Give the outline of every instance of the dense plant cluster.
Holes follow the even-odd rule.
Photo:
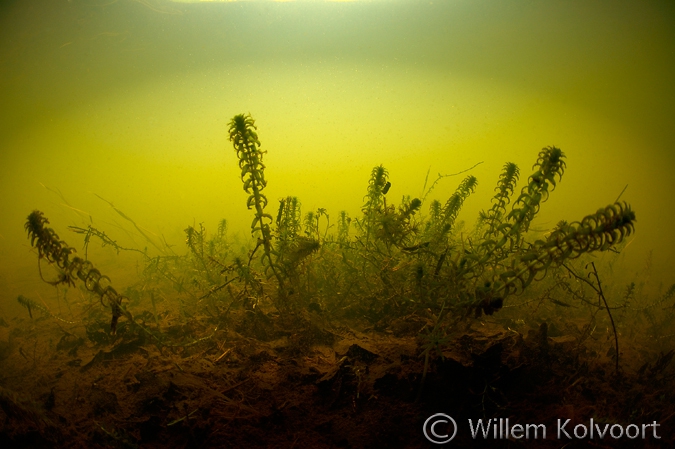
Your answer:
[[[154,294],[160,282],[169,281],[181,295],[193,299],[192,306],[204,305],[218,322],[234,307],[257,311],[260,304],[272,304],[283,316],[300,311],[314,311],[334,318],[355,317],[384,328],[395,318],[430,311],[436,317],[492,314],[501,308],[508,297],[522,292],[536,280],[544,278],[549,270],[588,252],[611,250],[634,231],[635,214],[626,203],[611,204],[575,222],[562,222],[543,239],[528,239],[528,231],[539,210],[563,176],[566,166],[564,153],[554,146],[541,149],[526,184],[517,192],[520,169],[513,163],[505,164],[494,191],[491,206],[480,213],[473,232],[455,232],[460,211],[479,183],[473,175],[466,176],[444,204],[432,200],[428,205],[420,198],[403,197],[398,205],[388,198],[391,183],[388,172],[381,164],[372,170],[358,218],[341,210],[334,221],[324,208],[303,213],[300,199],[291,196],[280,199],[275,218],[265,210],[270,206],[263,192],[267,184],[260,141],[251,115],[236,115],[229,124],[229,137],[237,154],[247,208],[254,210],[251,231],[254,238],[252,249],[236,252],[227,236],[227,224],[224,220],[212,237],[202,224],[185,229],[188,254],[150,257],[144,252],[147,263],[142,291]],[[55,263],[62,275],[55,283],[73,284],[77,277],[113,311],[113,330],[118,316],[127,315],[121,296],[111,286],[99,287],[106,279],[85,260],[70,255],[75,251],[59,240],[40,212],[31,214],[26,225],[32,245],[37,248],[39,258]]]

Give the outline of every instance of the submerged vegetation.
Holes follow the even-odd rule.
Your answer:
[[[344,210],[339,213],[335,231],[325,208],[307,212],[303,220],[300,199],[291,196],[280,199],[276,219],[266,211],[268,200],[263,191],[267,185],[263,156],[253,117],[241,113],[231,120],[228,132],[239,162],[247,208],[254,211],[250,230],[256,243],[246,256],[230,254],[224,219],[216,234],[209,239],[203,224],[185,229],[188,252],[185,256],[164,255],[151,257],[146,254],[148,281],[158,273],[180,292],[201,300],[209,297],[215,318],[241,304],[252,309],[270,299],[284,319],[301,310],[325,311],[331,317],[362,317],[382,329],[399,317],[431,311],[436,329],[444,319],[492,314],[501,309],[510,296],[520,294],[536,280],[543,280],[548,272],[585,253],[613,250],[634,231],[635,215],[628,204],[616,202],[574,222],[562,221],[542,239],[527,238],[531,223],[565,173],[565,154],[555,146],[541,149],[526,184],[516,196],[520,170],[514,163],[506,163],[497,183],[490,208],[480,212],[475,229],[468,234],[454,232],[463,205],[478,186],[478,179],[468,175],[444,204],[434,200],[429,204],[427,216],[423,215],[424,202],[418,198],[404,197],[398,206],[387,200],[391,184],[388,171],[381,165],[373,168],[363,200],[362,215],[352,220]],[[128,298],[116,292],[107,276],[102,275],[89,260],[71,256],[76,250],[60,240],[40,211],[32,212],[25,226],[32,245],[38,250],[38,258],[56,266],[59,273],[55,280],[44,280],[53,285],[75,285],[77,278],[112,311],[110,330],[114,335],[119,316],[136,323],[124,303]],[[103,244],[122,249],[104,233],[90,227],[86,238],[101,237]],[[189,289],[184,280],[186,269],[192,278]]]
[[[468,174],[444,203],[405,196],[397,203],[388,196],[392,181],[384,165],[374,167],[367,182],[359,216],[351,217],[344,211],[333,214],[323,208],[303,213],[300,199],[291,195],[280,199],[276,215],[268,211],[271,205],[264,193],[267,183],[261,145],[253,117],[242,114],[230,120],[228,134],[237,156],[247,209],[252,210],[251,241],[240,250],[229,236],[225,219],[211,235],[202,223],[185,229],[186,251],[180,256],[165,244],[155,256],[144,250],[121,247],[100,229],[70,228],[85,237],[85,249],[95,237],[118,251],[137,251],[144,260],[140,282],[119,293],[105,275],[58,236],[40,210],[30,214],[25,226],[32,246],[36,249],[41,279],[59,288],[77,287],[95,297],[112,317],[104,327],[99,307],[89,306],[81,322],[63,319],[31,299],[20,295],[18,301],[32,317],[35,310],[70,326],[84,325],[90,343],[105,348],[80,368],[81,373],[104,360],[114,360],[152,345],[166,358],[171,353],[191,358],[190,347],[199,347],[214,366],[228,359],[230,368],[249,355],[254,370],[273,358],[271,350],[287,358],[309,357],[318,346],[333,348],[339,340],[356,341],[325,366],[288,379],[307,379],[319,389],[328,408],[336,407],[345,395],[354,413],[377,396],[376,391],[399,391],[409,399],[425,400],[425,389],[439,388],[439,379],[428,381],[435,366],[442,367],[448,350],[459,341],[469,349],[481,346],[479,339],[466,340],[472,321],[498,315],[527,290],[536,289],[536,301],[564,309],[588,308],[593,319],[576,335],[576,349],[595,332],[597,312],[606,312],[611,324],[616,375],[620,375],[619,338],[621,327],[611,315],[624,312],[637,299],[639,286],[632,282],[620,296],[621,305],[606,297],[599,271],[588,255],[605,251],[619,252],[626,237],[634,233],[635,213],[626,202],[611,203],[576,221],[561,221],[546,234],[531,231],[533,221],[566,172],[565,153],[553,146],[541,149],[523,187],[518,187],[521,171],[514,163],[505,163],[490,204],[479,215],[473,229],[467,233],[458,220],[463,206],[478,187],[478,178]],[[420,366],[407,377],[392,368],[371,383],[369,367],[380,355],[364,348],[364,333],[414,339]],[[552,360],[554,349],[548,344],[551,332],[545,319],[525,340],[508,333],[491,336],[500,354],[505,343],[522,348],[523,357],[534,355],[543,363]],[[492,354],[473,362],[484,384],[471,387],[479,392],[482,416],[498,416],[497,386],[501,381]],[[655,303],[636,308],[653,333],[661,332],[673,322],[659,318],[656,310],[673,297],[674,285]],[[173,410],[167,426],[184,425],[204,414],[186,406]],[[672,357],[673,350],[642,367],[642,373],[662,374]],[[59,345],[76,354],[85,341],[66,330]],[[259,412],[241,402],[219,399],[238,414],[255,417]],[[99,423],[102,438],[115,439],[120,446],[124,432]],[[244,370],[219,395],[246,383],[252,374]],[[258,352],[250,352],[251,342],[275,344]],[[44,274],[44,263],[54,266],[57,276]],[[142,389],[151,380],[136,375]],[[175,366],[182,372],[183,359],[174,359]],[[509,314],[510,325],[523,321]],[[139,228],[116,207],[116,212]]]

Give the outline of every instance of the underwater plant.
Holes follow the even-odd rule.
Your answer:
[[[285,254],[298,237],[302,227],[301,218],[301,204],[297,197],[290,196],[281,199],[276,221],[276,231],[277,243],[276,250],[279,255],[282,259]]]
[[[341,211],[338,218],[337,237],[337,242],[341,247],[347,244],[349,239],[349,230],[351,222],[351,218],[349,216],[346,211]]]
[[[518,168],[513,164],[506,164],[496,189],[498,193],[493,199],[495,204],[488,214],[481,214],[482,221],[490,226],[486,232],[482,243],[478,247],[478,251],[483,255],[478,261],[478,265],[483,264],[492,258],[500,260],[508,256],[510,252],[522,245],[522,236],[529,228],[531,222],[539,211],[541,204],[548,199],[550,191],[554,190],[556,185],[556,176],[561,180],[565,169],[564,154],[561,150],[555,147],[546,147],[539,152],[538,158],[533,167],[536,171],[528,178],[528,183],[521,191],[520,195],[513,204],[511,212],[504,218],[505,208],[509,201],[509,196],[513,194],[518,175]],[[508,242],[509,248],[502,251]]]
[[[388,172],[382,164],[372,169],[370,180],[368,184],[367,193],[364,198],[365,202],[362,208],[363,216],[362,220],[357,220],[357,224],[365,238],[367,243],[370,239],[371,235],[375,232],[378,212],[380,212],[385,205],[386,201],[384,197],[392,184],[388,180]]]
[[[319,219],[326,212],[323,208],[316,212],[308,212],[301,223],[301,204],[297,197],[290,196],[281,200],[276,222],[276,236],[277,240],[276,251],[276,264],[283,273],[285,278],[296,278],[296,270],[302,260],[319,249],[320,245],[319,240],[320,236],[318,227]],[[304,223],[304,236],[300,235]]]
[[[479,217],[479,224],[487,225],[482,241],[472,246],[474,250],[461,259],[457,277],[465,279],[484,279],[476,288],[473,307],[477,315],[484,313],[490,314],[501,307],[504,297],[521,292],[537,277],[543,278],[550,266],[559,266],[567,260],[578,257],[583,253],[606,250],[616,245],[634,231],[635,214],[626,203],[618,203],[599,209],[596,213],[571,224],[562,223],[545,241],[538,240],[531,244],[524,241],[524,236],[543,202],[547,201],[550,191],[555,189],[556,181],[561,179],[565,168],[564,153],[556,147],[546,147],[540,151],[527,185],[522,189],[509,214],[505,216],[505,206],[509,201],[509,196],[513,193],[518,171],[514,164],[506,164],[497,186],[493,208]],[[487,280],[482,275],[486,270],[489,274]]]
[[[487,228],[482,234],[482,238],[487,240],[497,237],[499,232],[500,227],[503,223],[506,215],[506,207],[510,201],[510,196],[514,194],[516,185],[519,178],[519,167],[514,163],[509,162],[505,164],[497,185],[495,189],[496,193],[492,199],[493,205],[489,210],[480,212],[477,226],[478,230],[483,227]]]
[[[319,228],[318,223],[319,219],[319,215],[312,211],[308,211],[305,215],[303,222],[305,236],[308,238],[319,238]]]
[[[254,249],[248,252],[248,262],[242,254],[227,261],[229,244],[226,240],[226,221],[221,223],[217,235],[209,239],[203,226],[189,226],[185,231],[189,253],[185,256],[149,258],[146,271],[157,274],[152,283],[162,278],[171,282],[179,293],[187,291],[198,302],[210,296],[212,316],[219,317],[219,291],[227,292],[234,303],[241,300],[252,308],[267,297],[260,270],[270,279],[276,278],[278,304],[287,309],[291,295],[295,295],[294,306],[323,307],[363,317],[383,327],[397,317],[413,314],[436,317],[437,323],[448,317],[489,314],[501,309],[507,297],[521,293],[535,281],[543,279],[549,270],[587,253],[612,249],[634,232],[635,214],[627,203],[615,203],[572,223],[562,222],[545,238],[532,241],[526,238],[532,222],[566,170],[565,153],[551,145],[539,151],[526,185],[518,192],[519,168],[515,163],[505,163],[489,208],[481,212],[473,232],[464,232],[458,219],[464,204],[477,188],[478,179],[470,174],[464,178],[445,202],[430,201],[427,216],[421,215],[426,195],[422,199],[403,196],[399,204],[389,201],[391,183],[387,169],[382,165],[375,166],[370,174],[359,218],[351,219],[346,212],[340,212],[334,226],[326,209],[320,208],[302,215],[300,199],[292,196],[281,198],[275,220],[267,211],[265,167],[255,122],[249,114],[238,114],[229,123],[229,138],[236,152],[247,208],[254,211],[250,232],[256,240]],[[78,278],[112,310],[111,329],[114,333],[118,317],[126,316],[133,321],[122,305],[124,298],[111,287],[109,279],[94,268],[90,262],[71,255],[75,251],[58,238],[40,211],[29,216],[26,226],[32,245],[38,249],[38,260],[47,259],[61,270],[60,278],[48,283],[73,285]],[[98,236],[106,244],[123,249],[101,231],[81,230],[88,244],[90,236]],[[253,264],[256,251],[263,252],[257,260],[260,266]]]
[[[194,226],[189,226],[184,231],[186,235],[186,243],[191,252],[191,253],[198,262],[209,280],[211,280],[211,269],[207,261],[208,253],[206,231],[204,224],[200,222],[198,231]]]
[[[55,286],[60,284],[75,285],[76,278],[81,280],[87,290],[99,296],[101,304],[111,308],[112,316],[110,327],[111,334],[115,335],[118,319],[124,315],[132,324],[135,320],[122,304],[125,297],[119,294],[110,284],[110,278],[102,274],[90,261],[77,257],[70,256],[77,251],[61,240],[53,229],[45,226],[49,221],[42,212],[35,210],[29,215],[25,226],[31,245],[38,250],[38,266],[41,278],[47,283]],[[60,269],[59,277],[53,281],[46,280],[43,276],[41,266],[41,259],[46,259],[49,263],[54,264]]]
[[[46,308],[33,300],[22,295],[18,295],[17,300],[19,304],[26,308],[29,313],[30,318],[33,318],[33,310],[40,310],[43,314],[67,324],[75,324],[75,322],[66,320],[57,316],[52,313]]]
[[[570,224],[563,224],[550,234],[546,240],[537,240],[525,252],[514,258],[509,271],[500,274],[500,278],[504,283],[497,289],[509,294],[521,291],[534,280],[539,273],[544,273],[552,266],[560,266],[566,259],[574,259],[585,253],[595,251],[603,251],[615,246],[634,231],[635,214],[627,203],[617,203],[600,209],[594,214],[586,216],[579,222],[574,222]]]
[[[444,204],[435,200],[431,202],[428,216],[418,224],[406,222],[421,206],[421,200],[404,199],[398,210],[386,203],[385,186],[391,185],[385,167],[374,167],[368,184],[362,219],[355,221],[359,232],[353,244],[342,242],[343,260],[352,273],[350,289],[373,299],[366,305],[362,302],[357,307],[376,320],[391,314],[393,305],[403,314],[426,307],[438,311],[444,303],[445,315],[489,314],[501,308],[506,297],[523,292],[533,281],[543,279],[550,268],[559,267],[566,261],[594,251],[603,251],[613,248],[634,231],[635,215],[629,205],[622,203],[609,205],[575,223],[563,222],[543,240],[529,241],[526,236],[535,217],[564,174],[566,166],[564,152],[550,145],[540,151],[527,183],[513,201],[519,174],[519,168],[513,163],[505,164],[497,184],[491,208],[480,213],[475,229],[465,237],[458,238],[455,224],[465,200],[476,190],[477,178],[468,175]],[[373,307],[380,311],[373,315]]]
[[[233,117],[229,124],[229,138],[233,145],[239,160],[239,165],[244,190],[249,196],[246,203],[248,209],[254,208],[255,212],[251,227],[252,235],[260,235],[254,254],[258,247],[262,245],[264,252],[262,260],[267,270],[271,270],[279,283],[279,288],[283,291],[283,280],[272,259],[274,253],[270,225],[273,221],[273,217],[264,211],[269,199],[261,192],[267,185],[264,174],[263,156],[266,152],[261,150],[254,119],[248,114],[240,114]]]
[[[440,245],[445,241],[447,241],[447,237],[453,227],[465,200],[474,192],[477,186],[477,179],[473,176],[467,176],[461,183],[442,208],[438,211],[438,205],[432,204],[432,217],[434,217],[428,230],[429,234],[428,237],[433,244]]]

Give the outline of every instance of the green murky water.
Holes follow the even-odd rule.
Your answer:
[[[325,415],[337,420],[368,407],[388,410],[376,397],[393,381],[397,411],[411,416],[434,405],[432,390],[450,385],[438,372],[418,410],[411,400],[443,357],[435,353],[461,334],[472,341],[506,344],[534,370],[556,357],[554,366],[571,390],[582,378],[573,363],[598,364],[597,379],[612,371],[619,339],[622,367],[644,388],[644,372],[659,380],[642,396],[667,420],[675,416],[654,398],[666,398],[672,327],[673,298],[675,155],[675,6],[670,2],[531,1],[173,2],[158,0],[3,1],[0,8],[0,359],[5,365],[0,401],[9,420],[23,417],[7,441],[16,442],[35,430],[46,443],[57,441],[42,413],[14,393],[40,398],[43,409],[79,426],[73,435],[84,445],[93,437],[129,443],[102,424],[109,415],[133,417],[141,396],[153,397],[154,372],[183,393],[220,385],[220,396],[251,380],[250,404],[209,420],[198,414],[204,433],[228,441],[239,429],[220,431],[243,411],[253,424],[270,406],[259,391],[274,392],[273,408],[311,401],[328,384]],[[164,441],[172,441],[196,410],[216,409],[210,394],[162,400],[162,410],[141,411]],[[520,179],[509,201],[479,233],[471,231],[480,212],[492,207],[499,175],[507,161],[520,166]],[[266,185],[251,175],[264,170],[232,149],[233,116],[251,113],[259,142],[249,133],[248,151],[263,150]],[[494,379],[466,387],[466,412],[488,395]],[[570,224],[619,200],[629,202],[637,217],[633,233],[626,206],[615,206],[583,224]],[[92,261],[126,299],[106,291],[107,281],[81,259],[64,258],[70,246]],[[554,266],[620,235],[623,243],[574,260],[571,268]],[[298,228],[280,224],[293,197],[299,198]],[[529,412],[531,405],[515,383],[498,387],[514,392],[517,413]],[[454,317],[495,313],[503,304],[519,308],[459,326]],[[139,444],[154,441],[138,420],[125,426]],[[30,229],[39,249],[32,248],[23,225],[33,209],[43,211],[49,225],[33,214]],[[608,422],[635,417],[634,411],[597,410]],[[490,378],[476,364],[463,366],[467,379]],[[277,367],[293,365],[289,378],[302,379],[290,387]],[[110,312],[122,322],[117,336],[110,335]],[[88,385],[89,402],[80,408],[80,385]],[[614,383],[588,386],[598,395]],[[61,268],[47,267],[45,257],[59,260]],[[347,386],[330,399],[331,384]],[[568,400],[584,411],[585,398]],[[600,303],[599,280],[609,305]],[[608,404],[625,402],[617,391]],[[86,425],[90,411],[102,419]],[[612,307],[616,324],[603,314]],[[526,211],[540,209],[532,223]],[[507,365],[492,359],[495,372]],[[181,375],[200,380],[181,384]],[[516,296],[524,286],[535,293]],[[423,441],[412,430],[408,441]],[[296,387],[308,395],[294,397]]]

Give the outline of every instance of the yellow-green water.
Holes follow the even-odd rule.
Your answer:
[[[246,209],[235,153],[227,138],[227,124],[234,114],[250,112],[255,119],[266,158],[269,206],[276,211],[276,198],[298,195],[305,212],[323,207],[334,217],[343,209],[358,215],[371,167],[384,163],[393,183],[389,197],[420,196],[426,176],[459,172],[482,161],[473,171],[480,185],[459,216],[471,224],[479,210],[487,207],[503,163],[511,160],[521,166],[521,187],[541,147],[555,144],[568,155],[566,175],[537,218],[536,229],[549,230],[559,219],[576,220],[614,201],[628,184],[621,199],[630,202],[637,214],[636,232],[624,251],[623,277],[615,282],[629,282],[650,263],[652,289],[675,282],[673,248],[675,145],[675,9],[671,2],[589,2],[585,1],[276,3],[248,2],[185,5],[151,0],[4,2],[0,9],[0,302],[3,309],[14,307],[16,295],[43,291],[22,225],[33,208],[43,210],[61,237],[78,248],[82,238],[66,228],[92,223],[123,245],[143,248],[148,244],[98,196],[105,198],[158,239],[162,236],[181,253],[185,252],[183,228],[202,221],[212,231],[222,217],[230,222],[230,233],[248,237],[251,212]],[[91,247],[106,273],[137,270],[133,257],[118,258],[110,248]],[[445,202],[461,178],[444,179],[432,196]]]

